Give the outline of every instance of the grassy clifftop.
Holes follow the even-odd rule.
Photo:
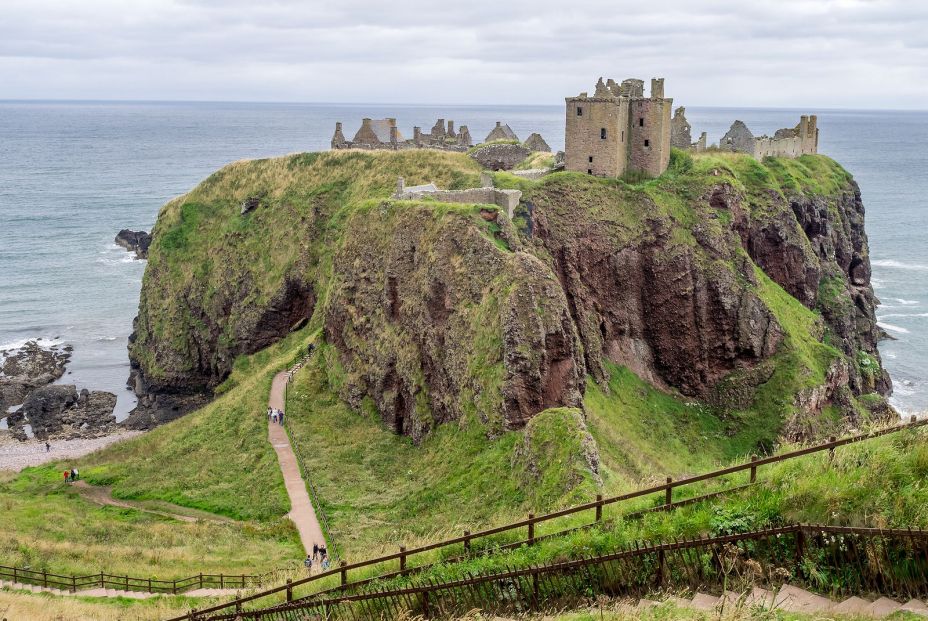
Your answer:
[[[497,172],[497,185],[522,188],[524,199],[512,221],[495,206],[389,200],[398,175],[411,184],[434,182],[440,187],[475,186],[479,167],[464,154],[414,151],[306,154],[232,164],[164,207],[155,230],[131,354],[145,390],[202,390],[219,396],[212,404],[134,440],[81,460],[81,470],[92,483],[111,485],[117,497],[167,501],[271,527],[288,507],[265,431],[264,408],[271,376],[297,359],[309,341],[320,346],[314,362],[298,376],[287,403],[294,441],[305,456],[338,540],[353,559],[388,546],[419,541],[589,499],[596,491],[619,492],[665,477],[698,472],[774,446],[782,435],[813,437],[870,416],[881,374],[860,372],[861,360],[877,368],[861,207],[854,183],[840,166],[823,156],[760,163],[740,155],[675,156],[670,172],[658,179],[634,183],[559,172],[534,183]],[[272,528],[280,552],[293,543]],[[240,205],[252,197],[258,205],[243,216]]]

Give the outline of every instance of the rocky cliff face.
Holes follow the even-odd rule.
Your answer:
[[[394,431],[420,439],[436,425],[473,415],[484,421],[490,434],[521,426],[549,407],[583,407],[584,378],[606,379],[608,362],[624,365],[659,388],[705,401],[728,413],[749,410],[785,422],[798,411],[806,422],[830,406],[852,419],[861,411],[855,396],[888,391],[890,384],[879,362],[862,206],[856,185],[841,168],[823,156],[763,165],[739,155],[679,159],[664,178],[636,186],[569,173],[522,184],[523,202],[513,223],[495,207],[387,200],[398,174],[412,184],[430,181],[451,188],[476,185],[479,166],[465,155],[446,153],[371,153],[335,152],[236,164],[216,174],[190,194],[166,206],[155,229],[132,345],[133,381],[143,403],[136,416],[145,426],[176,415],[203,401],[225,377],[237,355],[257,351],[305,323],[322,330],[343,376],[339,394],[357,410],[376,412]],[[239,205],[251,195],[262,198],[244,215]]]

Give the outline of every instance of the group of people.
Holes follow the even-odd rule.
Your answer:
[[[79,472],[76,467],[69,470],[63,471],[63,478],[66,483],[71,483],[77,481],[79,477]]]
[[[312,554],[308,554],[303,564],[310,573],[314,562],[318,562],[322,572],[329,570],[330,562],[327,552],[326,544],[319,545],[314,543],[313,547]]]
[[[284,411],[276,408],[268,407],[267,414],[269,421],[282,425],[284,421]]]

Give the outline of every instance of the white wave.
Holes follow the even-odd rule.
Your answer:
[[[890,324],[885,323],[881,321],[877,321],[877,325],[884,329],[892,332],[896,332],[902,334],[908,334],[909,330],[902,327],[897,326]]]
[[[101,337],[97,337],[94,341],[103,342],[107,342],[116,341],[118,337],[112,336],[105,336]]]
[[[878,321],[893,318],[919,318],[928,317],[928,313],[891,313],[885,314],[878,315]]]
[[[0,344],[0,352],[6,354],[10,354],[23,348],[28,342],[35,341],[42,349],[49,349],[64,344],[64,340],[57,337],[32,337],[10,342],[5,344]]]
[[[886,298],[886,300],[895,304],[906,306],[918,305],[921,301],[913,300],[908,300],[901,298]]]
[[[922,271],[928,271],[928,265],[913,263],[907,263],[891,259],[885,259],[881,260],[875,260],[871,261],[871,265],[881,267],[907,270]]]

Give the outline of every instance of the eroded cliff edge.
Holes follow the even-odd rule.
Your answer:
[[[476,186],[478,165],[460,154],[419,151],[308,154],[229,165],[163,209],[153,234],[135,334],[130,344],[134,385],[142,400],[134,421],[141,427],[172,418],[203,402],[226,377],[238,355],[255,352],[297,328],[318,329],[334,350],[343,380],[334,389],[357,410],[378,415],[394,430],[420,440],[433,426],[474,414],[486,424],[490,434],[521,427],[538,412],[559,406],[582,407],[586,376],[602,383],[611,363],[625,366],[660,389],[709,404],[724,416],[751,415],[799,437],[882,411],[890,383],[880,364],[862,204],[856,184],[840,166],[822,155],[760,163],[742,155],[675,156],[671,170],[660,179],[637,184],[561,172],[530,183],[499,172],[496,183],[521,186],[524,199],[512,221],[495,207],[388,200],[397,175],[411,183],[435,182],[440,188]]]

